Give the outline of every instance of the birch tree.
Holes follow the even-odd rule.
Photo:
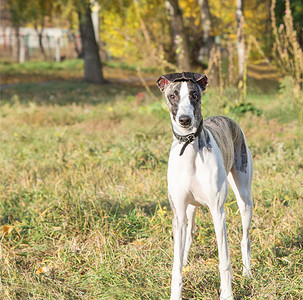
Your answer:
[[[245,58],[245,50],[244,29],[244,13],[243,15],[244,7],[244,0],[237,0],[236,3],[236,11],[237,31],[237,42],[238,62],[238,74],[239,80],[243,81],[244,70]]]

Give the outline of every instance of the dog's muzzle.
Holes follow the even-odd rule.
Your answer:
[[[192,119],[191,118],[189,115],[181,115],[179,118],[179,122],[181,126],[186,128],[190,127],[192,123]]]

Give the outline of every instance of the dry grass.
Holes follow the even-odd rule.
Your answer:
[[[146,96],[139,103],[135,97],[141,88],[129,88],[121,92],[121,86],[111,85],[101,87],[69,82],[38,85],[31,84],[12,87],[3,91],[1,111],[1,151],[0,220],[3,230],[0,246],[0,299],[167,299],[169,295],[170,275],[173,257],[171,223],[172,214],[166,197],[166,172],[171,134],[168,114],[161,102],[154,103]],[[229,243],[234,276],[233,287],[236,299],[302,299],[303,260],[302,187],[303,178],[302,125],[291,118],[293,111],[281,109],[279,96],[257,95],[249,94],[247,99],[263,111],[263,116],[231,114],[242,126],[253,154],[255,171],[253,184],[254,216],[251,232],[252,240],[252,265],[254,278],[250,281],[240,276],[242,267],[240,249],[241,230],[239,213],[231,191],[226,205]],[[212,220],[206,208],[201,208],[197,217],[197,233],[190,256],[190,263],[184,278],[184,299],[217,299],[219,294],[218,256]],[[224,108],[216,90],[210,90],[203,100],[209,114],[224,114]]]

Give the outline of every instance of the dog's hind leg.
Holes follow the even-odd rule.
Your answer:
[[[237,202],[241,215],[243,231],[243,237],[241,243],[241,248],[243,264],[243,276],[251,276],[251,267],[250,263],[251,259],[251,254],[250,243],[249,230],[252,218],[253,210],[253,204],[251,194],[251,186],[253,171],[252,158],[249,150],[246,146],[247,152],[247,163],[245,169],[237,167],[236,165],[233,166],[228,176],[228,180],[236,197]]]
[[[195,222],[197,207],[189,204],[186,211],[187,219],[188,224],[187,227],[186,241],[184,254],[183,261],[183,266],[186,266],[188,262],[188,256],[189,252],[195,233]]]
[[[227,194],[228,187],[227,186],[227,180],[222,186],[220,191],[217,195],[217,198],[214,197],[214,201],[208,206],[210,210],[213,219],[217,241],[218,248],[219,262],[220,260],[219,267],[221,281],[221,285],[220,300],[233,300],[232,285],[232,272],[228,250],[227,236],[226,223],[226,216],[224,208],[224,205]]]

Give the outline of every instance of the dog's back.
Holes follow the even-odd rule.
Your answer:
[[[247,148],[244,136],[242,131],[240,127],[236,122],[229,118],[224,116],[214,116],[208,118],[204,120],[204,128],[210,131],[212,135],[216,141],[220,149],[222,156],[227,175],[231,169],[233,165],[238,170],[242,172],[246,172],[247,162]]]

